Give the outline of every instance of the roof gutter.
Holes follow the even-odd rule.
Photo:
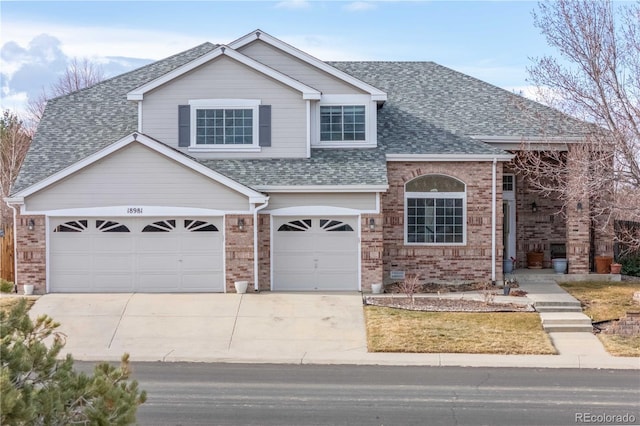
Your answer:
[[[503,154],[386,154],[386,160],[390,162],[413,162],[418,161],[441,162],[466,162],[499,161],[510,161],[516,156],[513,154],[505,153]]]

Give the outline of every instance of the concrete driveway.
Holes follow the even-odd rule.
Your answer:
[[[45,313],[61,324],[60,330],[68,336],[65,350],[79,360],[119,360],[123,352],[129,352],[133,361],[256,362],[289,362],[300,363],[320,355],[324,360],[335,354],[337,359],[358,358],[367,352],[361,294],[290,294],[266,293],[227,294],[50,294],[40,297],[30,311],[32,318]]]

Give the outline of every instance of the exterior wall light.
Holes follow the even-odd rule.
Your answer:
[[[239,218],[238,221],[238,229],[241,231],[243,231],[245,226],[245,223],[244,218]]]
[[[583,208],[582,202],[580,200],[577,204],[577,210],[580,212],[582,212]]]
[[[29,219],[28,224],[28,229],[29,231],[33,231],[35,226],[35,223],[33,219]]]
[[[531,211],[534,213],[536,213],[538,209],[538,207],[535,201],[531,203]]]
[[[369,218],[369,229],[372,231],[376,230],[375,229],[375,219],[373,218]]]

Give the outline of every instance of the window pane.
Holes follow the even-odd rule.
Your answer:
[[[464,183],[454,178],[442,175],[424,175],[426,176],[421,176],[412,180],[406,184],[406,192],[465,192],[465,187]]]
[[[365,140],[365,106],[320,106],[320,137],[321,141],[346,141]]]
[[[196,112],[196,144],[253,144],[253,109],[198,109]]]
[[[462,202],[461,198],[413,198],[407,198],[407,242],[412,243],[462,243],[464,234]]]

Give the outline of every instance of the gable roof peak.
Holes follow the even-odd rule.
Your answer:
[[[321,60],[261,30],[257,29],[238,39],[228,44],[229,47],[235,50],[239,49],[257,40],[259,40],[287,53],[308,64],[344,81],[351,85],[360,89],[372,95],[372,100],[383,102],[387,100],[387,94],[383,91],[334,67],[327,62]]]

